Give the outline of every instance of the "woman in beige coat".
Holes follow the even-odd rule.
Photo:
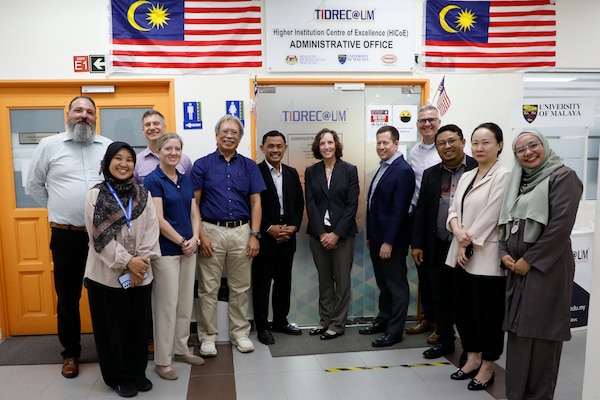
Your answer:
[[[502,129],[494,123],[482,123],[474,131],[471,138],[471,147],[473,156],[478,163],[478,168],[464,173],[457,186],[454,199],[450,208],[446,227],[454,234],[446,261],[447,266],[459,268],[457,278],[456,319],[463,349],[468,353],[466,364],[451,375],[451,379],[462,380],[473,378],[468,385],[468,390],[483,390],[494,382],[494,364],[503,352],[503,335],[502,324],[504,312],[505,272],[500,267],[498,248],[498,232],[497,223],[504,193],[510,172],[497,161],[503,146]]]

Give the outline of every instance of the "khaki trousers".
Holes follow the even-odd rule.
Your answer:
[[[154,341],[155,351],[154,356],[155,364],[165,366],[171,364],[173,354],[181,355],[189,353],[188,340],[190,333],[190,323],[194,297],[193,293],[196,264],[196,253],[192,257],[178,256],[162,256],[152,264],[154,277],[152,293],[152,304],[154,327]]]
[[[246,252],[247,245],[250,235],[250,224],[245,224],[239,227],[233,228],[222,227],[202,221],[203,229],[214,246],[212,258],[198,257],[198,306],[196,310],[198,336],[201,341],[206,340],[215,341],[218,334],[217,321],[217,297],[224,266],[227,267],[227,279],[229,290],[229,312],[230,338],[234,339],[249,335],[250,329],[250,324],[247,319],[248,305],[248,296],[247,292],[251,283],[251,265],[252,259],[247,257]]]

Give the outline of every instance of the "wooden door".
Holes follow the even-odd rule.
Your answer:
[[[174,127],[173,81],[169,80],[103,81],[88,82],[61,81],[55,82],[0,82],[0,177],[3,193],[0,197],[0,246],[3,250],[0,265],[0,317],[0,328],[3,337],[20,335],[53,334],[57,332],[56,313],[56,297],[53,281],[53,263],[49,248],[50,230],[46,210],[32,203],[23,188],[28,162],[36,144],[36,137],[57,132],[57,113],[62,114],[63,120],[59,131],[63,131],[67,107],[72,98],[82,94],[82,86],[109,85],[114,86],[114,93],[83,93],[94,99],[98,108],[97,132],[115,139],[130,138],[137,133],[141,143],[145,142],[141,127],[141,113],[150,107],[159,110],[167,117],[167,126]],[[88,332],[92,330],[85,288],[81,300],[82,332]],[[125,114],[134,113],[135,117],[125,124],[114,123],[114,117],[109,124],[107,116],[119,112]],[[40,127],[44,123],[28,121],[29,112],[35,119],[48,114],[53,121],[53,128],[48,131]],[[16,120],[21,120],[21,126],[31,126],[34,132],[13,131]]]

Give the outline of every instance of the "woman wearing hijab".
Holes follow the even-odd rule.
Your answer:
[[[193,291],[196,268],[196,255],[199,242],[200,216],[198,207],[195,206],[193,186],[189,177],[179,172],[176,168],[181,159],[183,143],[180,137],[175,133],[165,133],[156,141],[160,160],[159,166],[145,178],[144,187],[150,191],[155,206],[161,233],[159,241],[162,255],[153,265],[154,278],[152,293],[152,301],[154,328],[154,351],[155,371],[162,379],[173,380],[178,378],[177,372],[170,366],[173,360],[196,365],[204,365],[204,359],[189,352],[188,343],[190,332],[190,322],[193,306],[194,295]]]
[[[123,397],[133,397],[140,391],[150,391],[153,383],[144,376],[147,365],[147,310],[150,304],[153,275],[150,263],[160,256],[159,237],[159,227],[153,202],[147,190],[133,183],[133,174],[136,158],[134,149],[126,142],[113,142],[107,149],[100,168],[106,180],[90,189],[85,202],[85,224],[90,240],[84,281],[88,292],[92,323],[100,368],[105,383]]]
[[[513,150],[517,163],[514,167],[505,197],[499,221],[500,235],[500,254],[503,266],[508,270],[504,330],[508,332],[506,367],[506,391],[508,399],[553,399],[556,384],[563,342],[570,339],[570,308],[575,265],[572,254],[570,236],[575,220],[583,188],[582,184],[574,171],[564,165],[550,147],[546,138],[538,131],[528,130],[519,134],[513,142]]]

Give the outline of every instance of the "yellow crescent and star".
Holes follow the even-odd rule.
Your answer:
[[[445,31],[449,33],[456,33],[460,31],[466,31],[471,30],[476,23],[477,16],[472,10],[466,9],[462,9],[457,5],[451,4],[444,7],[439,13],[439,21],[441,28]],[[447,14],[451,11],[456,9],[460,9],[453,24],[454,27],[449,24],[447,20]]]
[[[153,4],[149,1],[145,0],[137,0],[131,4],[127,12],[127,19],[130,25],[135,29],[142,32],[147,32],[154,28],[159,29],[165,27],[170,19],[168,9],[161,4]],[[140,6],[147,5],[146,11],[147,9],[146,18],[148,27],[141,26],[135,19],[135,14]]]

